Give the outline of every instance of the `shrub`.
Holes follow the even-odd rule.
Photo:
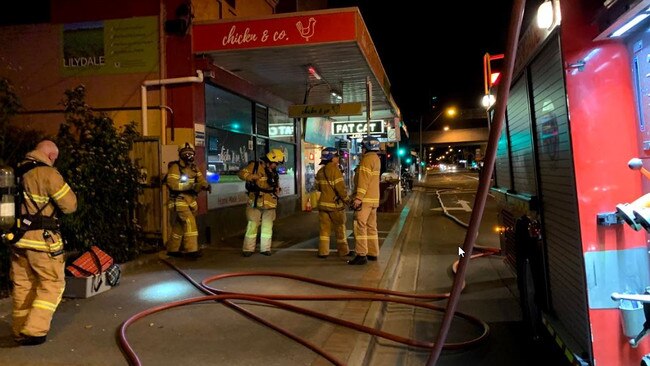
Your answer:
[[[122,262],[132,259],[138,254],[137,237],[137,226],[134,219],[134,209],[138,192],[140,188],[137,180],[139,172],[128,156],[134,141],[139,135],[133,122],[118,130],[111,119],[104,113],[96,114],[85,102],[85,86],[79,86],[74,89],[66,91],[63,103],[65,111],[65,120],[60,127],[57,138],[57,142],[60,152],[57,162],[58,169],[77,196],[78,208],[76,212],[62,217],[62,233],[67,242],[65,249],[75,251],[84,251],[92,245],[98,245],[113,256],[117,262]]]

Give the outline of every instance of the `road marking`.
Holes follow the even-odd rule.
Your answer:
[[[429,210],[436,211],[443,211],[443,209],[447,211],[459,211],[472,212],[472,209],[470,205],[469,206],[469,201],[462,200],[458,200],[457,203],[459,203],[461,207],[444,207],[432,208]]]
[[[471,212],[472,210],[472,209],[469,205],[469,201],[463,200],[459,200],[457,201],[465,211]]]

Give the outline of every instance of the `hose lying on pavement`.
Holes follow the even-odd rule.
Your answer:
[[[348,321],[301,307],[281,302],[285,300],[300,301],[376,301],[398,303],[443,312],[445,307],[436,306],[426,302],[410,299],[427,300],[439,300],[448,298],[450,294],[411,294],[394,291],[333,283],[290,274],[274,272],[239,272],[227,273],[206,278],[200,285],[186,273],[167,260],[160,259],[165,263],[177,271],[198,289],[207,295],[167,303],[145,310],[134,315],[124,321],[118,330],[118,339],[120,347],[130,365],[141,365],[140,359],[127,339],[126,333],[129,326],[139,320],[149,315],[173,308],[206,301],[217,301],[275,330],[320,355],[335,365],[344,365],[346,364],[314,344],[264,319],[245,309],[232,300],[266,304],[281,309],[323,320],[338,325],[411,346],[429,349],[433,349],[435,343],[422,341],[400,336]],[[229,292],[208,286],[209,283],[231,277],[246,277],[248,276],[268,276],[284,278],[335,289],[353,291],[357,293],[345,295],[309,295],[251,294]],[[443,349],[458,349],[472,346],[486,338],[489,333],[489,325],[483,321],[467,314],[456,312],[455,315],[479,326],[482,330],[481,334],[475,338],[467,341],[444,344]]]

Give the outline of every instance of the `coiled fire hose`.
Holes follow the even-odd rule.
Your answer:
[[[424,301],[442,300],[448,298],[450,294],[411,294],[388,290],[339,284],[286,273],[256,271],[252,272],[234,272],[217,275],[206,278],[200,284],[171,262],[161,259],[166,264],[175,270],[206,295],[172,302],[147,309],[132,316],[122,323],[118,331],[118,343],[130,365],[141,365],[141,361],[127,339],[127,330],[130,325],[150,315],[170,309],[196,303],[211,301],[222,304],[267,326],[310,349],[335,365],[344,365],[346,364],[316,345],[258,316],[239,305],[236,301],[241,301],[265,304],[281,309],[308,316],[413,347],[432,349],[435,343],[408,338],[379,330],[284,302],[289,300],[294,301],[373,301],[390,302],[443,312],[445,308]],[[236,277],[251,277],[253,276],[267,276],[283,278],[335,289],[354,292],[347,295],[316,295],[253,294],[230,292],[209,286],[208,284],[227,278]],[[489,333],[489,325],[483,321],[467,314],[457,312],[455,315],[475,324],[483,330],[478,337],[466,341],[444,344],[444,349],[458,349],[472,346],[485,339]]]

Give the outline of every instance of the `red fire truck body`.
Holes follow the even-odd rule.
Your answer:
[[[549,331],[576,364],[603,365],[638,365],[646,354],[650,353],[650,337],[634,340],[643,330],[645,318],[641,301],[613,300],[612,294],[643,294],[650,285],[650,261],[647,231],[635,221],[627,224],[616,207],[629,207],[643,214],[644,195],[650,192],[650,179],[644,177],[638,165],[630,168],[627,163],[634,158],[640,158],[646,168],[650,168],[650,18],[650,1],[551,0],[554,18],[550,26],[541,29],[535,24],[523,24],[504,122],[498,147],[492,192],[499,202],[499,219],[505,228],[500,237],[508,261],[517,272],[524,316],[533,334]],[[624,32],[620,31],[633,21],[638,23]]]

